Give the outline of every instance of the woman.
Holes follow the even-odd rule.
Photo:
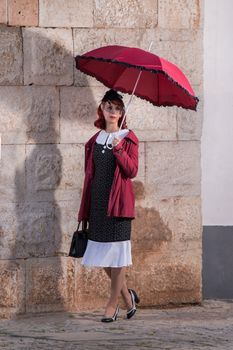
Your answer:
[[[135,291],[127,288],[125,277],[125,272],[126,266],[132,265],[130,235],[131,237],[131,222],[134,217],[134,194],[131,179],[136,176],[138,169],[138,139],[132,130],[127,129],[125,121],[121,130],[117,135],[124,113],[124,104],[121,95],[113,90],[109,90],[105,94],[97,111],[98,117],[94,124],[97,128],[102,129],[89,139],[85,146],[85,177],[82,198],[78,217],[78,221],[89,221],[89,234],[87,247],[81,263],[86,266],[103,266],[107,274],[111,279],[111,294],[105,309],[105,313],[102,322],[111,322],[116,320],[119,311],[118,298],[121,293],[127,308],[127,318],[131,318],[136,313],[136,304],[139,303],[139,299]]]

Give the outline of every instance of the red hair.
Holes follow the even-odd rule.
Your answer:
[[[94,127],[95,126],[100,129],[105,129],[106,127],[106,123],[101,107],[101,103],[98,107],[97,112],[97,118],[94,123]],[[120,126],[125,112],[124,105],[123,101],[116,99],[118,100],[111,100],[111,103],[118,105],[121,107],[122,107],[122,116],[119,118],[118,123],[119,128]],[[123,129],[127,128],[126,117],[123,123],[122,128]],[[105,103],[104,101],[103,103]]]

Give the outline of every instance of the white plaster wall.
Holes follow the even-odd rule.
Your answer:
[[[202,201],[203,225],[233,225],[233,0],[205,0],[204,19],[204,117],[202,137]]]

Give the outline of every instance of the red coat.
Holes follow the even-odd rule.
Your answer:
[[[135,204],[135,198],[131,179],[137,175],[138,167],[138,151],[139,143],[138,139],[131,129],[128,134],[121,140],[117,146],[113,147],[113,153],[116,158],[116,167],[109,198],[107,213],[108,216],[127,217],[134,218],[135,214],[134,210]],[[85,176],[81,202],[78,217],[78,222],[85,219],[89,220],[91,197],[91,185],[94,178],[95,168],[93,158],[94,145],[97,137],[100,132],[99,130],[95,135],[91,137],[85,145]]]

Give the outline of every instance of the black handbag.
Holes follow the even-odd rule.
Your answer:
[[[82,228],[83,229],[79,230],[80,222],[78,222],[78,226],[76,231],[73,234],[69,254],[69,256],[77,258],[83,257],[84,254],[86,249],[88,238],[88,234],[87,221],[82,221]]]

